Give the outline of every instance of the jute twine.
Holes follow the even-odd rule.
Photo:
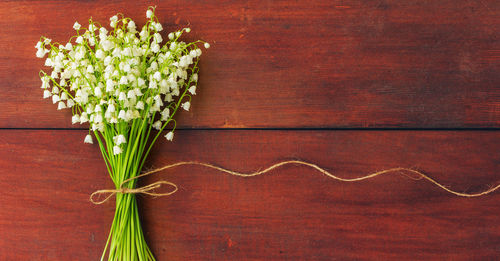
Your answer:
[[[143,194],[157,197],[173,195],[178,189],[177,185],[171,182],[161,180],[145,186],[137,188],[127,188],[123,186],[130,181],[162,171],[171,168],[183,165],[198,165],[214,169],[234,176],[245,177],[250,177],[264,174],[276,168],[289,164],[304,165],[314,169],[332,179],[344,182],[355,182],[373,178],[388,173],[408,173],[415,174],[417,180],[424,179],[435,185],[445,191],[454,195],[469,198],[482,196],[491,193],[500,188],[500,184],[487,190],[476,193],[463,193],[448,188],[443,185],[422,172],[409,168],[398,167],[375,172],[367,175],[355,178],[345,178],[339,177],[324,169],[315,164],[298,160],[289,160],[277,163],[263,170],[250,173],[243,173],[223,168],[207,163],[191,161],[184,161],[171,164],[155,169],[125,180],[120,184],[119,189],[109,189],[97,190],[90,195],[90,201],[95,204],[102,204],[118,193],[127,194]],[[172,187],[171,191],[163,193],[157,193],[153,191],[159,188],[163,185],[168,185]],[[95,200],[93,197],[107,195],[103,200]]]

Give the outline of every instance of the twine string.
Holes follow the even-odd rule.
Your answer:
[[[454,195],[468,198],[481,196],[489,194],[500,188],[500,184],[483,191],[475,193],[465,193],[450,189],[427,175],[415,169],[399,167],[379,171],[356,178],[344,178],[337,176],[315,164],[299,160],[289,160],[274,164],[265,169],[249,173],[243,173],[224,168],[208,163],[192,161],[184,161],[171,164],[152,170],[125,180],[120,184],[119,189],[109,189],[97,190],[90,195],[90,201],[95,204],[102,204],[118,193],[127,194],[144,194],[157,197],[173,195],[178,189],[177,185],[171,182],[161,180],[139,188],[127,188],[122,186],[127,182],[171,168],[184,165],[197,165],[217,170],[221,172],[235,176],[244,177],[251,177],[264,174],[274,169],[288,164],[303,165],[314,169],[332,179],[343,182],[355,182],[373,178],[385,174],[398,172],[412,179],[417,180],[424,179],[435,185],[445,191]],[[159,188],[164,184],[173,187],[171,191],[163,193],[157,193],[152,191]],[[107,195],[103,200],[95,200],[94,196]],[[403,172],[414,174],[418,177],[411,177]]]

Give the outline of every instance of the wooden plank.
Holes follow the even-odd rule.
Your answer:
[[[499,3],[493,0],[473,1],[466,0],[448,1],[315,1],[195,1],[187,3],[176,1],[156,2],[158,15],[168,31],[188,25],[194,30],[186,39],[203,39],[212,42],[212,47],[202,56],[199,95],[194,99],[192,112],[184,113],[179,122],[182,127],[393,127],[431,128],[500,127],[500,78]],[[134,18],[141,25],[145,19],[144,11],[151,1],[113,1],[1,1],[0,9],[0,127],[71,127],[69,115],[57,112],[52,104],[42,100],[37,73],[44,63],[36,58],[34,46],[40,35],[46,35],[63,42],[69,38],[75,19],[83,23],[91,16],[96,20],[104,22],[117,11]]]
[[[166,179],[179,185],[179,192],[167,198],[140,197],[144,224],[151,247],[159,260],[343,260],[350,259],[413,260],[492,260],[499,256],[500,234],[500,192],[474,199],[461,198],[446,193],[426,181],[416,181],[403,175],[393,174],[357,183],[342,183],[331,180],[305,167],[286,166],[266,175],[247,179],[229,176],[205,168],[185,166],[166,171],[158,177],[145,178],[143,185],[158,179]],[[302,159],[316,163],[342,177],[356,177],[373,171],[400,166],[417,168],[451,188],[460,191],[480,191],[500,182],[499,132],[487,131],[248,131],[241,130],[208,131],[177,131],[174,143],[162,140],[155,148],[148,165],[152,168],[183,160],[208,162],[240,171],[252,171],[285,159]],[[92,191],[111,186],[96,145],[82,144],[85,130],[0,130],[0,182],[2,189],[0,216],[0,260],[98,260],[113,214],[114,203],[94,206],[87,200]]]

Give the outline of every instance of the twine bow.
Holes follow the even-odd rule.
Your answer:
[[[448,188],[444,185],[436,181],[427,175],[419,171],[409,168],[398,167],[375,172],[367,175],[355,178],[341,178],[322,168],[315,164],[298,160],[289,160],[277,163],[263,170],[250,173],[242,173],[223,168],[207,163],[188,161],[179,162],[167,165],[144,173],[126,180],[121,183],[119,189],[111,189],[97,190],[90,195],[90,201],[95,204],[102,204],[118,193],[127,194],[144,194],[157,197],[164,196],[168,196],[176,192],[178,188],[176,184],[167,181],[161,180],[145,186],[137,188],[127,188],[122,186],[132,180],[159,172],[174,167],[184,165],[198,165],[214,169],[234,176],[245,177],[249,177],[261,175],[281,166],[289,164],[302,165],[312,168],[330,178],[344,182],[356,182],[375,177],[384,174],[397,172],[415,180],[424,179],[437,186],[443,190],[454,195],[464,197],[477,197],[489,194],[500,188],[500,184],[478,193],[465,193],[456,191]],[[150,192],[160,187],[164,184],[169,185],[174,189],[165,193]],[[95,195],[109,194],[103,200],[97,201],[93,199]],[[416,175],[416,177],[411,177],[404,172]]]
[[[161,170],[156,169],[142,174],[125,180],[120,184],[119,189],[108,189],[98,190],[94,192],[90,195],[90,201],[94,204],[99,205],[97,204],[102,204],[109,200],[112,197],[118,193],[125,194],[143,194],[153,196],[155,197],[168,196],[177,192],[178,188],[176,184],[167,181],[161,180],[142,187],[135,188],[131,188],[123,187],[126,183],[135,179],[158,172]],[[169,185],[173,187],[173,190],[163,193],[151,192],[159,188],[164,184]],[[108,194],[104,199],[100,200],[96,200],[93,198],[97,195],[103,195]]]

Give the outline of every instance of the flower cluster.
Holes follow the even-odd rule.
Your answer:
[[[36,45],[36,57],[43,58],[48,54],[44,64],[54,70],[49,74],[41,70],[40,75],[44,98],[50,98],[58,109],[72,108],[72,124],[89,122],[91,131],[103,133],[108,129],[113,129],[113,154],[122,153],[122,145],[127,143],[125,126],[130,126],[138,119],[148,119],[147,124],[156,129],[162,131],[172,119],[173,114],[180,107],[186,110],[190,109],[191,96],[196,94],[198,71],[197,63],[202,51],[198,48],[197,43],[203,43],[205,48],[211,47],[208,43],[201,41],[190,43],[179,41],[181,34],[190,32],[190,27],[168,34],[165,40],[161,34],[163,28],[154,13],[154,8],[149,8],[146,14],[148,21],[139,31],[134,21],[119,14],[110,18],[110,31],[90,18],[88,28],[84,28],[76,21],[73,27],[77,33],[65,44],[52,43],[50,39],[43,37]],[[173,131],[164,136],[169,140],[173,140]],[[92,137],[87,135],[84,141],[92,144]]]

